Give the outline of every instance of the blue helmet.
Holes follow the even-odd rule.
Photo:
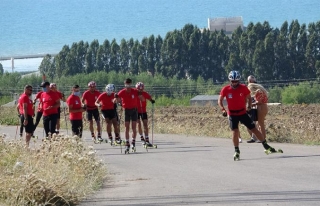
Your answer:
[[[241,78],[241,76],[239,72],[237,71],[231,71],[228,76],[228,79],[231,81],[239,81]]]

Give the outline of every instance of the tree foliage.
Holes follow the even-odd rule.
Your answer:
[[[202,30],[191,24],[187,24],[181,29],[168,32],[164,38],[152,35],[144,38],[140,41],[132,38],[128,40],[123,39],[119,42],[115,39],[110,41],[106,39],[101,46],[96,39],[90,43],[81,41],[70,46],[65,45],[55,58],[48,56],[44,58],[39,70],[51,78],[59,78],[82,73],[87,74],[100,71],[109,72],[114,71],[133,75],[137,75],[146,72],[153,76],[158,75],[180,79],[190,79],[195,80],[199,77],[215,82],[223,82],[227,80],[227,73],[231,70],[239,70],[243,76],[254,75],[259,79],[266,81],[275,80],[315,79],[320,77],[320,22],[305,24],[300,24],[297,19],[289,23],[286,20],[280,28],[272,28],[268,22],[249,23],[244,31],[239,27],[229,36],[222,31],[211,32],[206,29]]]

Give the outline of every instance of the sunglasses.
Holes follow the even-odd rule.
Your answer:
[[[28,89],[26,90],[33,91],[32,89]]]
[[[231,81],[231,83],[238,83],[240,81]]]

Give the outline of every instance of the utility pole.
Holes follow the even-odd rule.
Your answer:
[[[14,71],[14,59],[15,58],[11,57],[12,69],[12,74]]]

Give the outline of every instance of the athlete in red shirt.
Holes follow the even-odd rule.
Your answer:
[[[106,130],[108,135],[109,141],[112,145],[112,128],[111,126],[113,125],[115,136],[115,141],[120,144],[121,143],[120,136],[119,137],[120,130],[117,119],[117,112],[113,101],[115,97],[115,88],[114,84],[108,84],[105,89],[106,91],[101,94],[98,98],[95,103],[96,105],[97,106],[101,108],[102,116],[106,123]]]
[[[50,131],[51,135],[55,133],[56,123],[57,123],[58,111],[58,107],[60,107],[60,99],[58,95],[49,89],[50,84],[49,82],[45,82],[40,86],[43,88],[43,92],[41,95],[40,101],[41,101],[43,108],[43,123],[46,136],[47,137],[49,137],[49,133]]]
[[[246,126],[250,130],[254,133],[257,138],[261,141],[263,146],[268,153],[272,153],[277,152],[274,148],[270,147],[261,133],[255,126],[254,122],[251,119],[247,113],[247,110],[251,110],[252,105],[252,101],[249,89],[244,85],[239,83],[241,77],[238,71],[231,71],[228,77],[231,84],[226,86],[222,88],[219,98],[218,103],[222,111],[224,116],[227,116],[227,113],[223,105],[223,99],[226,98],[228,106],[228,112],[230,125],[231,131],[232,129],[233,142],[235,149],[234,160],[240,160],[239,139],[238,140],[239,135],[239,131],[238,126],[240,122]]]
[[[66,102],[67,102],[69,113],[69,117],[71,124],[72,131],[73,135],[76,135],[80,137],[81,138],[82,137],[83,129],[83,121],[82,114],[85,110],[82,105],[80,97],[80,89],[79,85],[74,85],[72,89],[72,93],[68,98]]]
[[[57,91],[57,87],[55,83],[51,83],[50,85],[50,89],[57,94],[61,101],[62,100],[64,103],[66,100],[64,94],[58,90]],[[58,114],[57,119],[56,130],[55,130],[57,134],[59,134],[60,124],[61,108],[59,105],[58,110]]]
[[[37,110],[36,119],[34,125],[34,130],[35,132],[36,128],[38,125],[40,121],[43,114],[43,110],[41,100],[40,102],[41,95],[43,92],[44,91],[39,91],[36,95],[34,100],[33,102],[34,106],[39,98],[39,102]],[[45,82],[41,83],[44,84],[44,83]]]
[[[142,95],[134,88],[131,88],[132,80],[128,78],[128,79],[125,80],[125,88],[120,91],[119,92],[119,93],[115,95],[116,99],[115,97],[114,103],[120,102],[121,100],[122,106],[125,110],[125,128],[126,148],[126,153],[129,152],[130,146],[129,140],[130,120],[131,122],[132,134],[132,138],[131,147],[133,152],[135,151],[135,147],[136,131],[136,123],[138,115],[137,114],[137,106],[138,98],[142,99]]]
[[[145,91],[144,90],[144,85],[142,82],[138,82],[136,85],[136,89],[141,93],[142,97],[140,100],[138,97],[138,118],[137,122],[138,126],[138,131],[140,135],[141,140],[144,146],[146,143],[148,147],[152,146],[153,145],[149,142],[148,129],[148,117],[146,108],[147,104],[147,101],[145,100],[149,100],[153,105],[155,102],[155,100],[153,100],[150,94]],[[142,120],[144,132],[145,137],[144,139],[143,134],[141,122]]]
[[[23,124],[25,128],[26,136],[26,141],[27,147],[29,147],[29,143],[31,138],[31,136],[34,130],[33,118],[34,114],[34,109],[32,100],[29,98],[32,93],[32,86],[30,85],[26,85],[24,88],[24,93],[20,96],[19,101],[19,108],[22,120],[23,120]]]
[[[83,93],[81,101],[85,106],[86,108],[87,120],[88,120],[90,124],[89,128],[92,136],[93,141],[96,141],[96,138],[94,133],[93,124],[93,117],[92,119],[93,116],[95,120],[97,125],[98,139],[98,141],[103,141],[103,139],[101,137],[101,129],[100,122],[99,111],[95,103],[100,94],[100,92],[96,90],[96,83],[93,81],[92,81],[88,83],[88,90]]]

